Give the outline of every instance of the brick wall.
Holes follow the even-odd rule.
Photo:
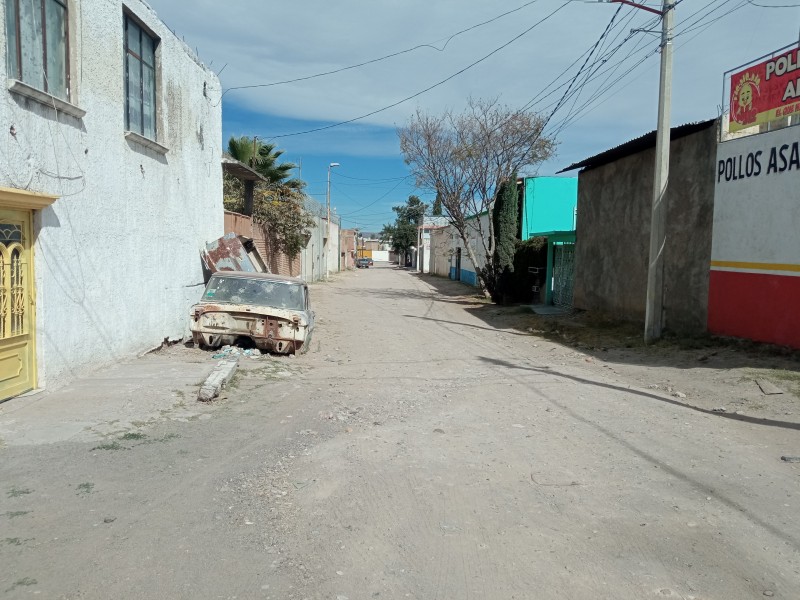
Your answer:
[[[275,250],[275,242],[271,237],[268,230],[264,226],[253,223],[251,217],[237,213],[225,211],[224,219],[225,233],[233,233],[253,239],[255,245],[271,273],[292,276],[301,276],[301,258],[299,254],[291,261],[284,253]]]

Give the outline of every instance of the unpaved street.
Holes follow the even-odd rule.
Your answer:
[[[100,440],[0,448],[0,598],[129,599],[191,598],[492,600],[521,599],[736,599],[800,597],[800,464],[781,462],[781,455],[800,455],[799,415],[787,410],[755,418],[687,408],[670,395],[624,378],[614,364],[581,354],[517,328],[498,329],[486,307],[459,284],[383,267],[345,274],[311,288],[318,321],[311,352],[303,357],[247,361],[225,398],[196,410],[205,418],[160,419]],[[197,391],[183,383],[187,397]]]

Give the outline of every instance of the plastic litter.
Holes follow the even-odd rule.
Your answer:
[[[258,349],[243,349],[235,346],[225,345],[215,353],[211,355],[213,360],[222,359],[234,356],[244,356],[256,360],[261,358],[262,354]]]

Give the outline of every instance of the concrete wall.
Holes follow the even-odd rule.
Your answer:
[[[337,272],[339,269],[340,237],[339,233],[340,219],[332,214],[330,231],[331,239],[330,245],[325,243],[328,234],[327,209],[311,197],[306,197],[304,204],[305,209],[312,217],[313,221],[310,238],[300,257],[300,274],[307,281],[315,281],[325,278],[328,274]]]
[[[448,232],[448,238],[452,233],[452,244],[453,254],[450,262],[449,277],[477,287],[478,281],[476,268],[470,259],[463,241],[454,227],[449,226],[444,230]],[[488,237],[488,213],[468,219],[468,240],[478,263],[479,268],[485,265],[485,252],[480,232],[482,230],[484,235]],[[461,267],[460,274],[456,272],[456,252],[457,248],[461,248]],[[479,222],[481,227],[479,231]]]
[[[649,149],[579,174],[574,304],[576,308],[599,311],[617,318],[644,321],[654,162],[654,149]],[[710,262],[717,132],[715,126],[671,142],[670,179],[667,203],[667,239],[665,251],[665,327],[674,331],[697,334],[706,330],[708,298],[708,266]]]
[[[452,242],[450,227],[442,227],[431,231],[430,266],[430,273],[445,277],[450,276]]]
[[[357,233],[355,229],[341,229],[340,234],[341,246],[340,251],[341,259],[341,270],[347,270],[355,268]]]
[[[715,333],[792,346],[800,349],[800,216],[800,126],[793,127],[722,143],[718,147],[709,305],[709,330]]]
[[[127,8],[161,39],[158,48],[158,143],[170,150],[165,154],[125,137],[123,42],[123,3],[112,0],[84,0],[70,3],[72,103],[87,112],[83,117],[71,116],[44,103],[3,89],[4,101],[0,103],[0,122],[7,133],[0,143],[0,185],[58,195],[58,201],[34,215],[37,356],[40,387],[61,385],[82,371],[105,365],[156,346],[165,338],[181,338],[188,330],[188,307],[199,297],[203,280],[199,252],[205,243],[223,234],[220,83],[214,73],[199,63],[185,44],[175,37],[147,6],[138,0],[126,1]],[[6,66],[6,41],[4,27],[0,31],[0,64]]]
[[[318,216],[313,216],[314,224],[311,230],[311,235],[308,244],[301,254],[301,275],[307,281],[316,281],[325,277],[325,249],[324,240],[326,233],[326,220]]]
[[[326,246],[325,258],[326,262],[326,276],[339,272],[340,259],[339,240],[339,225],[332,220],[330,227],[330,238]]]

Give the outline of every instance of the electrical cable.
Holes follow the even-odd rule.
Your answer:
[[[635,65],[624,75],[613,82],[598,96],[593,99],[591,108],[584,110],[588,107],[588,103],[576,114],[566,122],[562,122],[557,131],[560,132],[584,117],[618,94],[623,90],[641,77],[645,73],[641,73],[621,87],[615,88],[616,84],[626,76],[631,74],[640,66],[650,58],[659,52],[655,51],[647,55]],[[703,23],[704,27],[693,36],[685,40],[681,44],[676,47],[676,50],[682,48],[694,39],[709,27],[723,18],[732,14],[749,3],[745,1],[732,9],[727,13],[716,18],[709,22]],[[697,29],[696,24],[701,20],[712,13],[708,13],[698,20],[693,21],[689,29],[677,32],[672,38],[675,39]],[[689,16],[682,22],[684,23],[707,9],[715,3],[708,5]]]
[[[573,67],[582,58],[591,51],[591,47],[565,69],[563,74],[558,77],[524,105],[522,110],[528,109],[556,93],[569,83],[566,81],[546,94],[543,93],[549,88]],[[641,38],[634,49],[629,52],[627,56],[617,63],[604,70],[592,75],[590,81],[602,76],[606,73],[615,71],[630,58],[636,52],[641,41]],[[641,31],[631,31],[627,37],[613,49],[609,53],[603,62],[608,62],[633,36]],[[658,20],[658,18],[648,20],[648,22],[642,24],[642,28],[646,30],[654,25]],[[556,103],[552,103],[542,108],[546,111]]]
[[[595,50],[607,36],[622,8],[620,4],[603,32],[591,49],[584,62],[576,74],[570,82],[565,92],[552,111],[544,121],[539,130],[535,132],[524,141],[522,145],[531,144],[536,143],[543,133],[549,122],[558,110],[563,104],[574,84],[579,78]]]
[[[551,135],[556,136],[568,126],[592,110],[588,111],[585,110],[591,102],[598,106],[617,93],[613,93],[609,96],[608,95],[615,85],[634,71],[652,56],[658,53],[660,43],[656,48],[651,51],[625,73],[610,83],[605,85],[599,95],[595,95],[590,102],[585,103],[578,111],[568,115],[558,123]],[[711,5],[708,5],[684,19],[683,23],[687,22],[720,0],[714,0]],[[620,65],[633,55],[634,50],[610,72],[616,71]],[[705,17],[701,17],[692,22],[693,26]],[[609,97],[600,102],[597,101],[604,95]],[[660,20],[657,17],[656,21]],[[677,5],[679,1],[674,4]]]
[[[400,181],[392,188],[374,201],[366,205],[355,211],[348,213],[340,215],[340,217],[345,217],[360,213],[362,211],[372,206],[381,200],[382,200],[395,190],[403,182]]]
[[[336,178],[340,177],[353,180],[364,181],[387,182],[395,181],[409,178],[411,175],[401,176],[403,177],[385,178],[374,179],[372,178],[362,178],[349,176],[339,173],[335,171],[331,171]]]
[[[796,8],[800,7],[800,3],[796,4],[771,5],[768,5],[757,3],[752,0],[747,0],[747,3],[752,5],[756,7],[765,8]]]
[[[229,91],[248,89],[263,88],[304,81],[334,74],[372,64],[415,51],[422,48],[430,48],[440,52],[444,52],[449,42],[458,36],[480,27],[498,20],[506,16],[519,11],[537,2],[539,0],[532,0],[514,9],[505,12],[492,18],[459,31],[446,38],[441,38],[429,44],[420,44],[407,49],[385,55],[381,57],[333,70],[283,81],[260,84],[231,87],[225,90],[221,97],[224,97]],[[439,48],[434,44],[445,39],[444,47]]]
[[[507,42],[475,61],[444,79],[418,92],[391,104],[357,117],[328,125],[297,132],[276,135],[269,138],[271,140],[288,137],[292,137],[326,130],[359,121],[397,106],[426,93],[444,84],[491,57],[524,36],[537,27],[552,17],[570,3],[570,0],[566,0],[563,4],[543,18]]]

